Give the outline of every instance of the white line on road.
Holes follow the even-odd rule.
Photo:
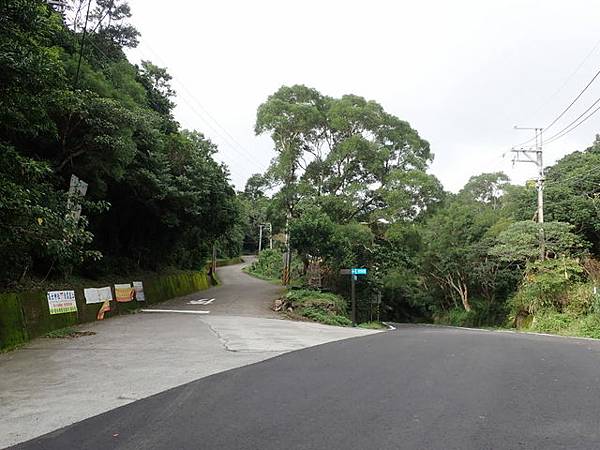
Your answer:
[[[157,309],[143,309],[140,311],[145,312],[167,313],[173,313],[194,314],[209,314],[210,312],[211,311],[193,310],[179,310]]]
[[[195,305],[207,305],[212,303],[215,299],[216,298],[211,298],[210,300],[208,299],[191,300],[188,304]]]

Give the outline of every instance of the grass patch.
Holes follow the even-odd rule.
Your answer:
[[[577,317],[567,313],[561,313],[550,310],[537,314],[532,321],[531,326],[523,330],[543,333],[577,337],[586,337],[600,339],[600,314],[594,313],[583,316]]]
[[[242,268],[242,271],[247,274],[255,278],[272,283],[273,284],[281,284],[281,279],[277,278],[272,278],[268,276],[264,275],[260,273],[254,272],[250,269],[250,265]]]
[[[368,329],[387,329],[387,326],[380,322],[373,321],[371,322],[365,322],[358,325],[358,327]]]
[[[293,314],[313,321],[329,325],[340,326],[350,326],[351,322],[346,313],[346,301],[340,296],[334,294],[314,290],[300,289],[296,289],[288,292],[284,298],[281,308],[290,313],[290,309]]]

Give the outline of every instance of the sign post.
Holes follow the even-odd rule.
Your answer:
[[[367,268],[352,268],[350,269],[341,269],[339,274],[346,275],[351,275],[351,292],[352,326],[355,327],[356,325],[356,301],[355,286],[358,275],[367,275]]]

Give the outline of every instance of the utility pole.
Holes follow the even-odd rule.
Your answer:
[[[267,224],[269,228],[269,248],[272,249],[273,247],[272,230],[272,225],[269,221]]]
[[[283,270],[282,283],[285,286],[289,285],[290,277],[291,255],[290,236],[290,232],[289,223],[291,219],[291,212],[288,210],[286,218],[285,248],[284,261],[284,266]]]
[[[515,129],[524,130],[533,130],[535,133],[535,147],[519,148],[514,148],[510,151],[515,154],[513,159],[513,163],[518,162],[532,163],[536,164],[538,171],[536,186],[537,186],[537,219],[539,227],[540,260],[545,260],[545,235],[543,227],[544,219],[544,215],[543,192],[545,179],[543,161],[543,145],[542,128],[524,128],[515,126]]]
[[[258,250],[259,255],[262,249],[262,234],[264,224],[259,224],[259,235]]]

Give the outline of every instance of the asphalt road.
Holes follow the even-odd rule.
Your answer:
[[[395,331],[340,341],[286,354],[266,361],[210,376],[130,404],[46,435],[17,447],[23,449],[295,449],[585,449],[600,449],[600,342],[574,339],[420,326],[405,326]],[[103,385],[110,390],[110,382]]]
[[[271,308],[274,300],[280,297],[283,290],[280,285],[272,284],[249,276],[240,270],[243,266],[251,263],[255,257],[251,256],[244,256],[245,265],[235,265],[218,268],[217,272],[221,285],[154,305],[150,308],[159,309],[190,310],[209,310],[211,315],[228,315],[272,318],[279,317]],[[214,299],[210,304],[196,304],[199,300],[209,300]]]
[[[78,326],[78,330],[94,333],[74,339],[38,338],[19,349],[0,354],[0,449],[26,441],[80,421],[190,382],[221,372],[265,360],[287,352],[342,339],[380,333],[373,330],[333,327],[317,323],[283,320],[270,309],[272,300],[280,295],[281,287],[251,277],[241,272],[240,265],[218,268],[221,286],[201,291],[154,307],[171,311],[125,315]],[[65,448],[79,448],[69,445]]]

